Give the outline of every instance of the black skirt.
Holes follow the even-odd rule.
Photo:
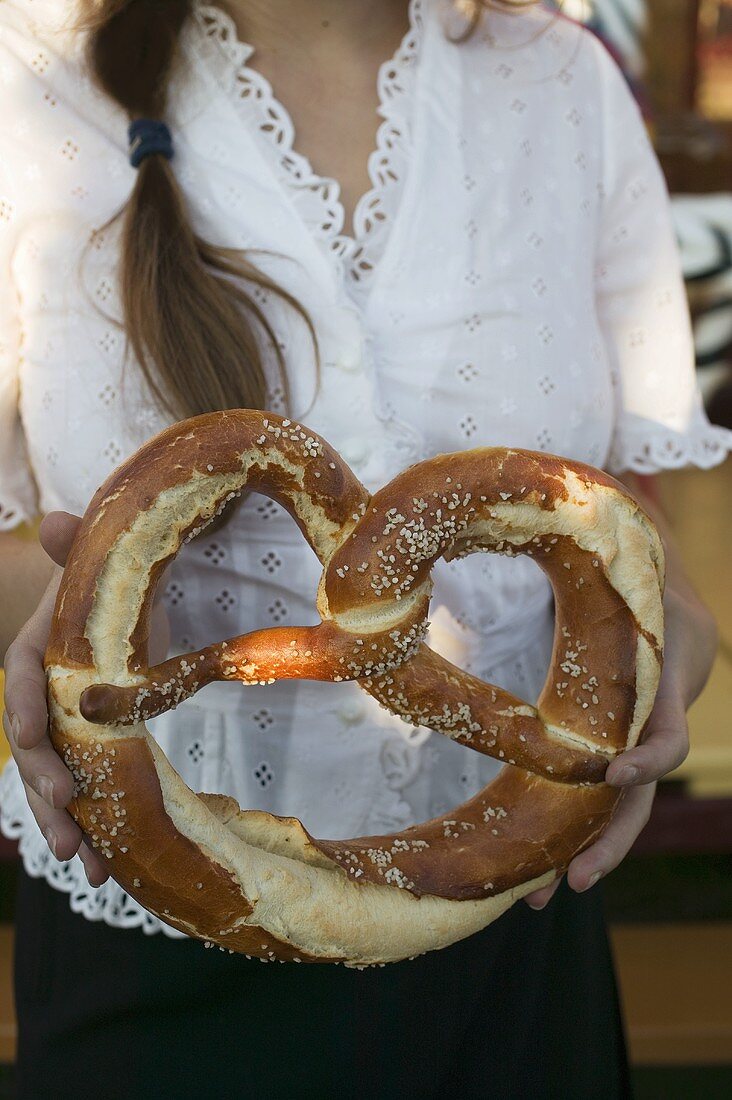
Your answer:
[[[264,964],[189,941],[111,927],[70,912],[68,896],[21,872],[17,902],[16,999],[19,1029],[18,1100],[38,1100],[40,1096],[137,1100],[342,1098],[369,1100],[454,1097],[487,1100],[622,1100],[632,1096],[616,988],[599,888],[577,896],[564,883],[545,911],[533,912],[521,901],[487,929],[448,948],[406,962],[360,971],[329,965]]]

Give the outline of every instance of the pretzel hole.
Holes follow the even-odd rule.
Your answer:
[[[178,620],[165,649],[161,647],[160,622],[151,631],[148,653],[148,667],[209,647],[228,636],[287,625],[316,626],[320,621],[316,608],[316,599],[322,567],[311,547],[305,542],[307,561],[298,561],[298,594],[292,592],[281,543],[302,545],[304,541],[296,523],[289,513],[264,494],[250,491],[246,507],[241,507],[225,532],[214,530],[213,522],[180,548],[175,563],[168,564],[157,583],[152,604],[172,620]],[[184,574],[180,567],[184,562],[205,570],[202,593],[204,606],[191,604],[184,583],[176,578]],[[249,547],[248,567],[251,583],[244,588],[236,578],[241,562],[237,552],[238,543]],[[276,551],[271,540],[262,540],[261,534],[270,530],[275,516],[278,526]],[[242,504],[236,499],[228,504],[222,515],[226,514],[234,503]]]
[[[551,641],[555,627],[555,609],[553,591],[547,577],[531,556],[501,553],[497,551],[476,551],[469,555],[439,559],[433,566],[434,587],[429,612],[430,625],[426,641],[431,648],[451,663],[485,681],[524,698],[528,704],[535,706],[551,665]],[[468,577],[459,600],[454,598],[451,590],[456,573],[466,573]],[[490,600],[491,587],[498,583],[506,594],[499,608]],[[546,630],[546,616],[550,616],[551,630]],[[545,640],[541,647],[536,644],[538,638]],[[532,651],[526,660],[527,648]]]
[[[461,670],[522,699],[530,706],[535,707],[550,668],[555,623],[553,592],[545,575],[531,557],[486,551],[437,561],[433,567],[434,589],[429,612],[430,628],[425,642],[432,650]],[[412,729],[416,736],[410,740],[419,743],[431,738],[433,748],[437,743],[443,767],[455,776],[465,799],[471,797],[506,767],[508,757],[492,758],[471,752],[465,742],[438,735],[425,726],[410,726],[405,720],[401,736],[409,743]],[[508,590],[535,593],[533,600],[517,602],[512,616],[510,607],[493,620],[489,595],[491,583],[511,577]],[[458,611],[450,590],[456,573],[468,570],[472,581]],[[551,616],[551,630],[547,631],[537,616],[546,609],[547,601]],[[435,804],[435,813],[449,810],[449,805]],[[492,647],[495,657],[486,661],[485,653]],[[536,636],[544,640],[540,648],[536,644]]]

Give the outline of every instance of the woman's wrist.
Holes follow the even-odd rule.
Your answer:
[[[718,631],[713,613],[700,597],[686,570],[682,554],[669,521],[663,510],[657,490],[650,497],[648,489],[653,489],[653,483],[641,482],[637,475],[627,472],[619,479],[645,510],[657,527],[663,544],[665,561],[666,581],[663,601],[665,646],[662,688],[667,697],[677,696],[685,713],[704,688],[712,669],[718,644]]]
[[[676,694],[686,711],[700,694],[709,678],[714,662],[718,644],[718,630],[715,618],[710,610],[691,589],[682,595],[673,589],[667,589],[663,599],[666,643],[664,659],[666,664],[672,663],[674,675],[667,685],[668,694]]]

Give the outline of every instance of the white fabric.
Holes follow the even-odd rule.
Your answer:
[[[223,11],[199,2],[185,32],[166,117],[173,134],[176,172],[197,234],[225,245],[270,250],[256,261],[304,304],[316,322],[324,365],[319,394],[306,326],[267,295],[262,296],[288,360],[296,415],[332,442],[372,491],[415,460],[478,445],[511,445],[557,453],[616,471],[721,461],[732,435],[707,424],[696,389],[690,326],[665,186],[639,113],[612,58],[587,30],[538,8],[516,16],[490,11],[481,34],[460,47],[445,40],[437,0],[410,0],[410,32],[379,74],[381,129],[369,166],[374,188],[357,204],[355,239],[345,235],[337,182],[317,177],[297,151],[291,123]],[[123,364],[124,338],[116,277],[119,226],[94,232],[123,206],[136,180],[126,150],[127,115],[98,91],[84,71],[79,45],[53,29],[67,5],[53,0],[6,0],[0,7],[0,84],[6,109],[0,117],[0,521],[7,530],[40,511],[61,508],[81,514],[103,477],[162,426],[133,363]],[[332,837],[391,831],[440,812],[478,790],[499,766],[426,730],[409,730],[352,684],[282,683],[265,688],[215,684],[149,727],[192,789],[231,793],[243,805],[301,817],[315,835]],[[225,531],[186,544],[164,579],[173,655],[260,625],[317,623],[314,599],[320,567],[287,513],[263,497],[250,497]],[[535,702],[551,653],[552,610],[550,585],[532,560],[479,555],[436,568],[430,642],[451,659]],[[112,883],[90,890],[76,858],[66,865],[52,860],[27,808],[13,763],[0,784],[3,830],[19,837],[27,870],[70,892],[72,906],[90,918],[157,931],[161,926]],[[282,408],[273,375],[269,406]]]

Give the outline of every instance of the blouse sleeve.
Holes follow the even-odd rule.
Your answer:
[[[7,219],[8,202],[4,176],[0,173],[0,441],[0,531],[7,531],[34,517],[38,510],[37,490],[32,475],[19,413],[19,382],[18,369],[20,356],[21,328],[9,272],[9,259],[7,247],[8,226]],[[2,142],[0,138],[0,158],[2,158]]]
[[[22,345],[22,329],[18,297],[12,274],[12,262],[21,216],[22,164],[12,141],[12,84],[10,98],[5,98],[9,109],[1,113],[0,122],[0,531],[13,529],[26,520],[34,518],[38,511],[38,492],[32,473],[19,411],[19,369]]]
[[[607,353],[615,397],[614,433],[605,467],[614,474],[627,470],[645,473],[690,465],[709,467],[721,462],[732,447],[732,431],[711,425],[704,410],[696,376],[692,328],[667,186],[639,109],[616,62],[596,38],[592,39],[597,56],[603,170],[600,188],[600,213],[595,272],[596,306]]]

